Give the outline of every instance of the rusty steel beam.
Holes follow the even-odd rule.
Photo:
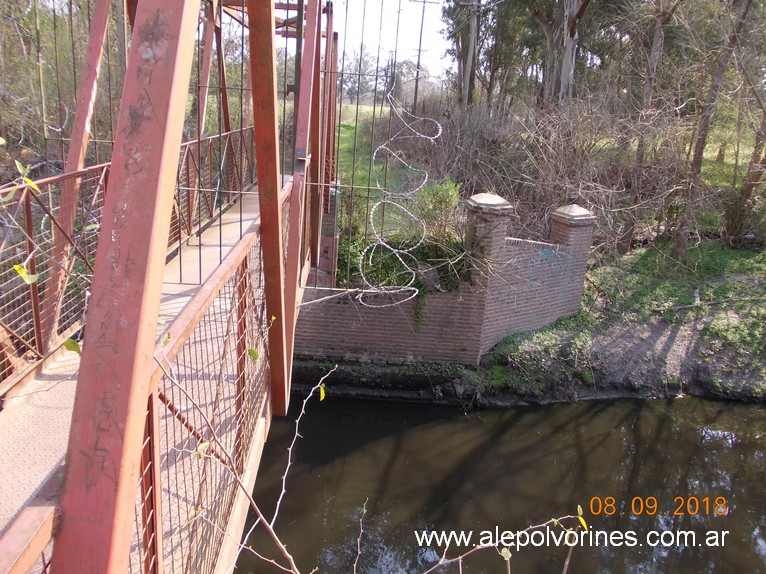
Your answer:
[[[279,141],[278,132],[279,118],[276,76],[276,47],[274,29],[275,16],[273,2],[260,0],[247,0],[250,52],[250,76],[254,79],[252,95],[253,101],[253,125],[255,135],[256,159],[261,225],[261,241],[265,284],[264,293],[267,311],[270,321],[268,333],[272,407],[275,414],[285,415],[288,407],[290,382],[288,366],[291,362],[286,341],[286,310],[284,290],[285,272],[283,259],[282,222],[282,204],[279,199],[281,184],[281,175],[279,171]]]
[[[128,21],[131,32],[135,22],[136,13],[138,4],[138,0],[125,0],[126,11],[128,16]]]
[[[252,127],[252,89],[251,70],[250,66],[245,66],[245,83],[243,99],[242,122],[242,128],[245,129]]]
[[[95,2],[87,50],[81,73],[75,114],[65,166],[65,173],[81,170],[84,166],[90,135],[90,129],[96,102],[100,64],[102,59],[109,18],[110,2]],[[41,314],[43,319],[41,350],[48,352],[55,341],[60,311],[60,304],[66,283],[68,266],[66,262],[70,253],[70,245],[66,237],[71,236],[74,228],[79,192],[79,180],[67,178],[63,183],[59,206],[58,217],[63,233],[54,233],[51,257],[53,262],[51,274],[46,281],[46,296],[43,300]]]
[[[338,53],[338,35],[335,31],[332,35],[332,50],[329,63],[329,75],[327,80],[329,84],[329,100],[328,104],[330,116],[326,124],[326,143],[325,148],[327,155],[325,162],[325,182],[329,184],[333,183],[335,179],[335,155],[336,151],[335,146],[337,107],[336,96],[337,98],[337,75]],[[326,189],[326,206],[329,206],[329,186]]]
[[[305,45],[302,57],[296,116],[296,132],[293,168],[293,190],[290,200],[289,227],[287,249],[285,294],[286,304],[286,338],[288,357],[292,357],[295,327],[297,319],[298,293],[301,269],[303,264],[301,253],[301,240],[303,233],[303,223],[306,200],[306,167],[309,160],[308,154],[313,92],[312,85],[314,78],[315,54],[321,13],[318,6],[320,0],[307,0]]]
[[[53,568],[57,574],[91,572],[123,574],[128,568],[143,439],[152,374],[156,371],[153,357],[167,241],[200,4],[199,0],[171,3],[164,0],[142,0],[137,8],[100,234],[66,460],[66,478],[61,504],[61,525],[54,545]],[[155,508],[155,532],[162,529],[161,512]]]
[[[148,400],[145,421],[144,438],[141,450],[140,468],[141,478],[140,483],[142,523],[144,527],[142,538],[144,563],[143,574],[158,574],[162,571],[163,549],[163,532],[161,516],[161,494],[162,490],[159,439],[159,417],[157,389],[152,387]]]
[[[222,33],[221,27],[217,25],[215,29],[216,49],[218,65],[219,82],[219,86],[221,98],[221,109],[224,128],[224,133],[229,133],[232,131],[231,126],[230,111],[229,107],[227,81],[225,70],[225,60],[223,52]]]
[[[321,87],[320,67],[321,63],[321,33],[316,33],[315,39],[314,61],[312,73],[312,97],[310,127],[310,147],[311,153],[310,176],[311,186],[307,191],[310,195],[309,205],[310,209],[309,246],[309,251],[311,266],[317,267],[319,259],[322,212],[322,182],[323,172],[322,163],[321,120],[322,104],[320,91]],[[319,32],[321,32],[321,11],[318,20]]]
[[[331,150],[333,139],[328,139],[331,132],[332,109],[335,105],[334,93],[331,89],[335,79],[333,74],[332,67],[335,39],[332,4],[329,4],[327,12],[326,38],[324,60],[324,79],[322,87],[322,133],[324,140],[322,144],[321,163],[322,175],[321,180],[324,185],[322,191],[324,211],[326,212],[329,203],[328,192],[330,180],[326,166]]]

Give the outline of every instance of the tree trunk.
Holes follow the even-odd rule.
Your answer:
[[[559,103],[570,102],[573,94],[575,57],[578,38],[575,19],[576,15],[575,9],[579,7],[571,0],[565,0],[564,7],[563,38],[563,50],[561,62],[560,80],[558,94],[558,99]]]
[[[647,63],[646,78],[644,85],[642,107],[639,122],[639,133],[636,151],[636,157],[631,191],[633,206],[628,212],[617,245],[617,250],[620,255],[626,254],[630,249],[635,228],[637,214],[635,210],[641,199],[643,169],[644,169],[648,113],[652,107],[653,92],[664,44],[664,28],[670,21],[674,12],[683,0],[678,0],[669,11],[662,11],[661,0],[655,0],[655,24],[651,50],[649,59]]]
[[[540,24],[546,38],[546,52],[544,66],[544,102],[549,103],[555,100],[561,103],[566,103],[570,101],[572,96],[574,83],[574,67],[578,37],[577,32],[577,26],[591,0],[559,0],[555,16],[535,10],[532,14]]]
[[[740,242],[745,231],[744,226],[749,210],[748,206],[754,191],[761,182],[766,165],[766,155],[764,149],[766,142],[766,109],[763,109],[760,126],[756,132],[755,143],[745,178],[739,190],[732,188],[727,203],[725,214],[724,241],[730,246],[737,246]]]
[[[685,192],[685,201],[684,210],[676,234],[675,242],[671,255],[674,259],[680,259],[686,252],[688,244],[688,235],[692,221],[693,207],[701,182],[701,170],[704,152],[709,134],[710,124],[715,108],[716,102],[723,83],[723,77],[737,42],[737,38],[746,20],[748,12],[752,4],[752,0],[743,0],[724,49],[719,56],[708,94],[702,108],[690,169],[690,177]]]

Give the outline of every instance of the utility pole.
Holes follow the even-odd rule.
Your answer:
[[[470,80],[474,58],[475,49],[476,49],[478,11],[480,6],[481,0],[471,0],[470,4],[463,4],[470,6],[470,26],[468,50],[464,70],[462,95],[463,99],[464,110],[468,109],[470,99],[469,95],[470,85]]]
[[[416,114],[417,112],[418,94],[421,64],[422,44],[425,12],[426,0],[423,0],[421,19],[420,33],[417,57],[415,82],[414,93],[414,99],[412,109],[412,114]]]

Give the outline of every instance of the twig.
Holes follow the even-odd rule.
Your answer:
[[[715,301],[703,302],[692,304],[687,304],[669,308],[653,308],[651,312],[658,313],[663,313],[668,311],[679,312],[677,311],[692,309],[705,306],[709,307],[732,302],[755,301],[760,301],[766,299],[766,297],[746,297],[742,298],[728,298]]]
[[[220,440],[209,418],[202,409],[198,408],[198,413],[211,431],[211,439],[220,449],[227,462],[225,465],[231,473],[233,478],[259,520],[264,523],[264,528],[290,566],[284,570],[297,574],[301,574],[292,556],[289,552],[265,517],[236,470],[237,466],[230,454]],[[155,359],[165,376],[184,394],[191,404],[197,405],[195,400],[177,379],[169,361],[164,357],[169,365],[169,371],[155,355]]]
[[[567,555],[562,572],[562,574],[567,574],[570,562],[571,557],[573,552],[574,546],[569,546],[568,554]]]
[[[310,391],[308,395],[304,400],[302,404],[302,408],[300,413],[296,420],[295,427],[295,432],[291,443],[288,449],[288,460],[282,478],[281,492],[275,507],[274,513],[270,525],[272,529],[277,518],[282,501],[286,492],[286,482],[288,473],[292,464],[292,455],[297,439],[301,436],[299,432],[300,421],[306,412],[306,407],[308,402],[315,392],[323,386],[324,382],[338,367],[337,365],[332,369],[326,373]]]
[[[366,499],[363,506],[362,513],[359,520],[359,534],[357,538],[357,553],[353,565],[353,574],[357,574],[357,567],[359,559],[361,555],[361,542],[364,531],[363,525],[366,512],[366,506],[369,499]]]
[[[442,567],[457,563],[462,572],[462,564],[465,558],[477,552],[488,549],[494,549],[500,553],[500,551],[496,545],[490,544],[481,544],[475,546],[461,555],[447,559],[448,545],[445,548],[440,559],[432,566],[421,574],[431,574],[439,571]],[[562,522],[567,520],[574,519],[580,520],[579,516],[572,515],[568,515],[560,518],[553,518],[541,524],[528,527],[520,532],[529,532],[547,527],[551,525],[560,526],[563,528]],[[507,572],[510,572],[510,559],[507,559]],[[579,530],[579,521],[575,528]],[[565,565],[564,573],[566,573],[566,569],[568,565]],[[569,559],[567,557],[567,564]]]

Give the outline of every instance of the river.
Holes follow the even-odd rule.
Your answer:
[[[301,423],[301,432],[276,527],[303,572],[351,573],[361,539],[358,573],[421,573],[438,559],[436,546],[419,547],[415,532],[448,531],[471,533],[471,545],[508,532],[505,536],[551,519],[576,514],[579,504],[589,529],[572,549],[568,573],[766,573],[766,406],[684,399],[661,401],[626,400],[465,412],[456,409],[409,404],[348,400],[331,397],[320,402],[313,398]],[[256,486],[255,498],[268,513],[273,512],[295,419],[274,419]],[[563,531],[554,526],[530,537],[527,547],[511,548],[512,574],[562,573],[570,547],[552,542]],[[464,573],[506,573],[505,560],[492,549],[467,558]],[[270,572],[247,553],[238,562],[238,572]],[[254,546],[274,556],[261,533],[251,537]],[[450,555],[469,550],[453,546]],[[565,523],[573,528],[579,521],[576,517]],[[366,503],[361,536],[359,522]],[[456,566],[439,572],[460,572]]]

